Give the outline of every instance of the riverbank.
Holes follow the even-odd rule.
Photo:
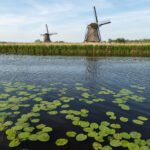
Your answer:
[[[42,55],[46,56],[51,55],[73,56],[115,56],[142,57],[150,57],[150,43],[141,44],[137,43],[136,44],[132,43],[128,44],[122,44],[110,43],[112,44],[106,43],[99,43],[101,44],[93,43],[72,43],[74,44],[68,43],[53,43],[47,44],[23,43],[6,43],[4,44],[0,44],[0,54],[8,54],[27,55]]]

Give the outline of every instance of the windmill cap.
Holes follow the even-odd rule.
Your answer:
[[[98,28],[98,24],[96,23],[92,23],[88,25],[88,27],[97,28]]]

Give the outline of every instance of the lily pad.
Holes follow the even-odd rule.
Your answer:
[[[37,141],[38,139],[38,135],[34,134],[31,135],[27,138],[31,141]]]
[[[38,135],[38,140],[42,142],[46,142],[50,140],[50,136],[46,133],[43,133]]]
[[[122,117],[120,117],[120,121],[124,122],[128,122],[128,118]]]
[[[53,129],[50,127],[45,127],[41,130],[44,132],[51,132]]]
[[[138,139],[140,139],[142,135],[140,135],[142,134],[135,131],[133,131],[131,132],[130,133],[131,138]]]
[[[39,119],[32,119],[31,122],[33,123],[37,123],[41,120]]]
[[[133,120],[132,119],[133,123],[140,125],[143,125],[145,123],[143,121],[139,120]]]
[[[128,148],[130,150],[139,150],[139,146],[137,144],[133,143],[129,143]]]
[[[69,137],[75,137],[76,136],[76,132],[72,131],[68,131],[67,133],[66,131],[66,135]]]
[[[9,147],[13,147],[11,148],[16,147],[20,145],[20,141],[17,139],[12,140],[9,144]]]
[[[56,141],[56,145],[59,146],[63,146],[67,144],[68,143],[68,139],[60,138],[62,139],[57,139]]]
[[[83,134],[79,134],[76,136],[76,140],[79,141],[85,141],[87,139],[87,135]]]
[[[116,140],[114,139],[110,141],[110,145],[114,147],[120,147],[121,145],[121,144],[120,140]]]
[[[35,127],[38,129],[42,129],[47,125],[41,124],[40,124]]]
[[[147,121],[149,119],[143,116],[138,116],[138,119],[143,121]]]
[[[100,143],[96,142],[94,142],[93,145],[93,149],[96,150],[101,150],[102,149],[102,145]]]

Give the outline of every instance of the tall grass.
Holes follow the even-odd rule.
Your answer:
[[[9,54],[28,55],[42,55],[44,56],[49,55],[53,55],[72,56],[123,56],[142,57],[150,57],[150,45],[0,45],[0,54]]]

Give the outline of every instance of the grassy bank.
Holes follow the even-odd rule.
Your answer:
[[[28,55],[44,55],[44,56],[49,55],[53,55],[72,56],[123,56],[142,57],[150,57],[150,45],[113,45],[115,44],[109,45],[105,44],[101,45],[88,45],[84,44],[86,45],[0,45],[0,54],[9,54]]]

